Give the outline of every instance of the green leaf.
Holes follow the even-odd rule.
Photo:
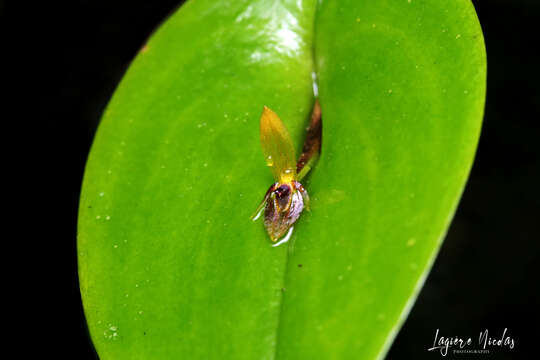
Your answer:
[[[325,1],[315,10],[315,1],[219,1],[199,0],[188,2],[159,28],[131,65],[104,114],[88,160],[81,197],[78,241],[80,282],[85,311],[92,339],[102,359],[301,359],[350,358],[373,359],[383,357],[410,308],[428,272],[457,205],[473,159],[480,129],[485,92],[485,55],[481,31],[470,1]],[[301,216],[288,246],[273,248],[261,223],[252,223],[249,218],[273,180],[259,146],[259,118],[264,104],[273,109],[286,124],[299,154],[313,100],[310,75],[317,67],[323,122],[323,140],[320,161],[304,183],[311,196],[312,211]]]

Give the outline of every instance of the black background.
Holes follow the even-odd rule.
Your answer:
[[[476,160],[462,200],[441,251],[418,299],[389,353],[387,359],[441,358],[440,354],[426,352],[438,327],[445,336],[477,337],[479,332],[487,328],[491,335],[498,336],[506,328],[517,344],[513,350],[495,350],[489,355],[461,355],[457,358],[514,359],[539,358],[534,349],[538,338],[539,301],[536,263],[539,259],[540,239],[538,228],[540,201],[539,131],[540,109],[538,37],[540,17],[540,1],[478,0],[474,2],[484,32],[488,57],[488,91],[484,124]],[[29,239],[39,267],[25,285],[30,291],[32,322],[26,329],[25,335],[29,349],[22,349],[21,358],[31,350],[38,350],[45,358],[97,359],[86,329],[78,287],[76,256],[76,226],[79,194],[86,158],[102,112],[128,65],[152,30],[178,6],[179,1],[106,0],[80,1],[69,1],[28,5],[20,18],[8,17],[10,7],[0,3],[4,33],[13,38],[22,29],[27,31],[18,44],[22,65],[29,70],[28,89],[22,94],[31,98],[28,107],[37,114],[30,116],[23,108],[17,120],[25,127],[39,129],[40,149],[32,152],[28,165],[41,197],[29,213],[39,217],[39,236]]]

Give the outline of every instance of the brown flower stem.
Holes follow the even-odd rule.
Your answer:
[[[299,181],[305,176],[314,165],[318,158],[320,153],[322,137],[322,114],[320,105],[318,99],[316,99],[314,105],[309,126],[307,129],[307,133],[301,154],[297,163],[297,172]]]

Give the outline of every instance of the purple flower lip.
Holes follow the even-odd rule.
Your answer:
[[[307,192],[300,183],[295,180],[288,184],[281,184],[277,183],[271,186],[265,199],[264,214],[264,225],[272,241],[275,242],[285,235],[289,229],[299,218],[304,208],[304,203],[307,198]]]

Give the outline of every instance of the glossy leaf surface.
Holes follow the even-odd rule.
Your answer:
[[[372,359],[383,356],[414,301],[430,268],[457,205],[473,159],[480,130],[485,94],[485,56],[482,34],[472,5],[467,1],[374,1],[323,2],[317,18],[316,56],[323,121],[323,145],[321,157],[308,185],[312,201],[312,215],[296,227],[297,241],[294,253],[289,259],[285,286],[288,290],[283,302],[279,353],[282,358],[309,358]]]
[[[469,1],[323,1],[315,12],[316,1],[196,1],[188,2],[159,28],[131,65],[104,114],[87,164],[80,207],[78,248],[81,292],[92,339],[102,359],[320,359],[351,358],[374,359],[383,356],[414,300],[429,269],[457,205],[471,165],[479,133],[485,92],[485,57],[481,30]],[[259,117],[264,104],[276,111],[287,126],[298,155],[313,102],[311,78],[315,58],[323,117],[323,143],[320,160],[303,183],[311,195],[311,211],[298,220],[289,246],[272,248],[261,223],[252,223],[249,217],[273,180],[259,146]]]

